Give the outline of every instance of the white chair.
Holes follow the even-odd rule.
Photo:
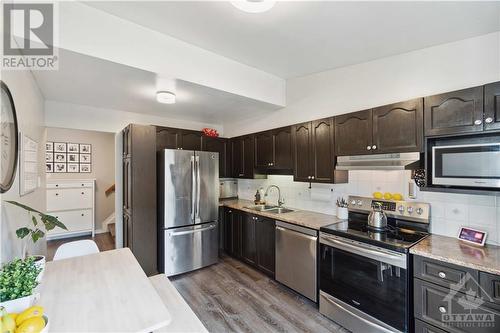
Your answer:
[[[75,241],[63,244],[57,248],[56,252],[53,259],[54,261],[68,258],[75,257],[92,254],[100,252],[95,242],[91,240],[78,240],[80,241]]]

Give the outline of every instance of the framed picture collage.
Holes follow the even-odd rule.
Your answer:
[[[92,167],[92,148],[91,144],[72,143],[62,142],[46,142],[46,173],[91,173]]]

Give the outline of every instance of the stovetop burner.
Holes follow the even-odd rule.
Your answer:
[[[423,228],[419,229],[413,225],[409,225],[403,221],[389,218],[387,227],[382,230],[369,227],[367,221],[367,215],[350,213],[349,219],[345,221],[329,225],[321,228],[320,231],[368,243],[382,247],[392,249],[401,252],[407,252],[409,248],[427,236],[428,232]]]

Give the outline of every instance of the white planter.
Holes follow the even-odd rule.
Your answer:
[[[39,259],[34,261],[34,263],[37,268],[41,268],[41,270],[36,280],[39,284],[40,283],[44,273],[46,260],[45,256],[39,255],[34,255],[35,259]]]
[[[34,296],[30,295],[31,296],[27,296],[13,300],[2,302],[1,301],[0,306],[3,306],[7,312],[11,313],[12,312],[18,313],[28,308],[33,304]]]
[[[344,207],[337,207],[337,217],[340,219],[348,219],[348,208]]]

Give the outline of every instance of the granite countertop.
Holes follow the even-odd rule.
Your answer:
[[[472,245],[462,242],[455,238],[437,235],[430,235],[410,249],[410,253],[421,256],[433,259],[490,273],[500,275],[500,246],[488,245],[481,247]]]
[[[253,214],[302,226],[317,230],[324,226],[343,221],[335,216],[326,214],[303,210],[298,210],[291,212],[280,214],[275,214],[262,211],[256,211],[245,207],[254,205],[253,201],[239,199],[237,200],[220,201],[220,205],[247,212]],[[294,209],[291,206],[286,208]]]

